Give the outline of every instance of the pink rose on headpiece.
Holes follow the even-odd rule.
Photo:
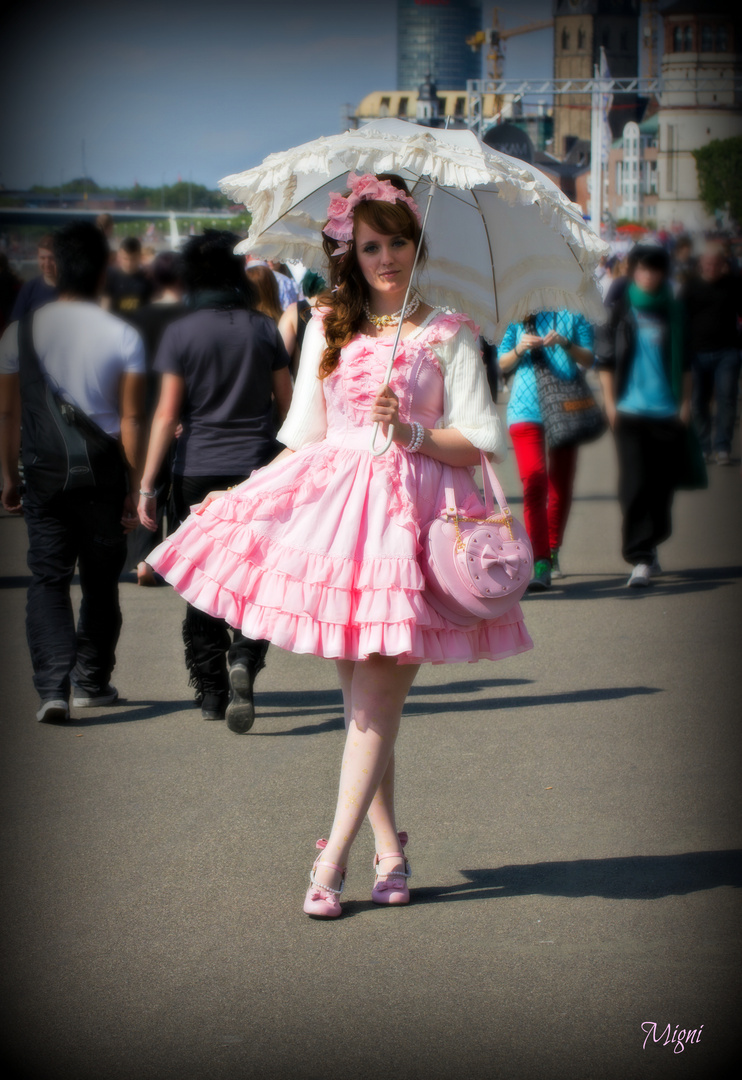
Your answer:
[[[328,210],[328,221],[323,231],[326,236],[341,242],[347,242],[352,238],[353,224],[353,210],[358,201],[353,194],[347,198],[338,193],[331,192]],[[337,250],[332,254],[338,255],[346,252],[347,246],[343,246],[343,251]]]
[[[348,184],[351,193],[347,197],[331,192],[328,210],[328,221],[323,230],[325,235],[340,242],[340,247],[332,254],[336,256],[344,254],[348,250],[347,243],[352,238],[354,209],[362,201],[382,201],[390,203],[400,201],[406,204],[417,219],[418,223],[422,223],[422,215],[414,200],[402,190],[397,188],[389,180],[379,180],[375,175],[370,173],[360,176],[351,172],[348,177]]]
[[[384,201],[389,201],[388,195],[384,190],[384,184],[389,182],[379,181],[377,177],[373,174],[366,174],[359,176],[354,173],[350,173],[348,177],[348,185],[352,193],[358,201],[365,199],[376,199]]]
[[[352,216],[353,207],[348,199],[339,193],[330,192],[330,202],[327,213],[328,218],[339,224]]]

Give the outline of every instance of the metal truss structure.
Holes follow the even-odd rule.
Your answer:
[[[483,121],[482,108],[482,95],[510,96],[514,101],[533,96],[570,95],[583,94],[590,97],[597,95],[635,94],[646,97],[676,92],[709,93],[734,93],[735,97],[742,94],[742,75],[734,74],[724,78],[697,75],[693,78],[634,77],[622,78],[594,76],[589,78],[503,79],[480,79],[467,81],[467,92],[469,104],[468,126],[480,135]]]

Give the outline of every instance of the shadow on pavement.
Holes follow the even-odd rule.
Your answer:
[[[158,718],[180,712],[189,712],[195,708],[192,700],[168,701],[157,701],[149,702],[120,698],[116,704],[110,707],[110,711],[99,713],[90,710],[90,715],[81,715],[75,716],[69,721],[57,726],[73,727],[87,727],[120,724]]]
[[[549,593],[539,593],[536,598],[527,594],[524,599],[536,599],[540,601],[549,597],[562,597],[572,600],[597,600],[614,597],[629,601],[654,597],[661,599],[670,595],[700,593],[731,584],[742,576],[742,566],[719,567],[680,571],[668,571],[653,580],[646,589],[626,588],[630,569],[627,565],[626,573],[620,576],[612,575],[591,575],[589,579],[567,576],[555,583]]]
[[[327,717],[327,712],[342,707],[340,690],[297,691],[256,693],[256,715],[258,730],[252,729],[251,736],[276,737],[317,734],[343,729],[343,715]],[[453,716],[464,713],[604,701],[660,693],[660,688],[637,686],[629,687],[593,688],[548,694],[532,694],[466,699],[458,698],[441,701],[407,700],[404,711],[404,717],[448,714]],[[105,712],[78,715],[58,726],[81,727],[122,724],[155,719],[181,712],[188,713],[195,708],[193,700],[163,701],[143,701],[122,698]],[[484,688],[527,684],[533,681],[526,679],[474,680],[436,686],[413,686],[412,695],[436,697],[440,695],[476,693]],[[310,723],[280,731],[259,730],[261,719],[323,717],[321,723]]]
[[[406,701],[403,716],[447,714],[453,715],[472,712],[570,704],[611,700],[640,695],[648,695],[661,692],[660,688],[638,687],[591,688],[550,694],[530,695],[451,701]],[[339,706],[337,693],[315,692],[315,703],[311,708],[301,707],[307,696],[297,692],[256,695],[256,714],[258,718],[266,718],[322,715],[325,709],[316,699],[322,697],[327,699],[326,705]],[[281,731],[252,731],[254,736],[275,737],[312,734],[343,728],[343,720],[338,718],[324,721],[320,724],[309,724]],[[438,687],[420,687],[420,693],[438,694]],[[272,699],[273,711],[266,711],[263,707],[266,698]]]
[[[261,706],[291,708],[298,706],[332,706],[343,703],[339,687],[327,690],[288,690],[273,692],[262,692],[256,688],[256,698],[259,698]],[[520,678],[510,679],[479,679],[465,680],[436,685],[416,684],[412,686],[408,696],[455,694],[472,694],[480,692],[484,689],[505,686],[527,685],[534,680]]]
[[[271,731],[259,730],[260,720],[264,717],[278,717],[285,716],[286,712],[265,713],[256,709],[256,716],[255,727],[248,733],[252,737],[275,737],[284,736],[315,735],[333,731],[344,730],[344,715],[326,719],[320,723],[307,724],[284,731]],[[313,715],[311,711],[297,711],[290,715]],[[318,715],[326,715],[326,709],[318,710]]]
[[[489,688],[531,684],[534,680],[525,678],[475,679],[450,682],[438,685],[413,684],[408,696],[427,695],[474,693]]]
[[[637,856],[514,865],[490,869],[460,870],[468,882],[450,886],[413,889],[415,903],[431,903],[539,894],[569,897],[598,896],[613,899],[656,899],[671,895],[680,895],[725,886],[742,887],[742,849],[706,851],[663,856]]]
[[[552,706],[619,699],[639,695],[648,695],[662,692],[660,688],[635,686],[631,687],[592,688],[552,693],[497,697],[455,702],[409,702],[405,704],[404,715],[471,712],[490,710],[499,710],[540,706]]]

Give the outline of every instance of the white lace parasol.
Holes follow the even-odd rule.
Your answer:
[[[497,339],[510,321],[522,321],[529,312],[565,308],[580,312],[593,321],[604,320],[604,306],[593,272],[607,247],[584,222],[580,211],[540,170],[489,148],[467,130],[429,129],[395,119],[383,119],[340,135],[320,138],[287,151],[271,155],[258,167],[225,178],[219,183],[223,193],[247,206],[253,216],[249,236],[236,250],[296,261],[327,275],[321,235],[331,191],[344,191],[348,172],[396,173],[404,178],[422,209],[431,184],[436,186],[426,230],[430,256],[418,277],[417,286],[426,302],[469,313],[490,342]]]

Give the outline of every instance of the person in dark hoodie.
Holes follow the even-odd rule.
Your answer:
[[[153,420],[140,492],[139,514],[142,524],[153,532],[157,527],[157,478],[179,422],[184,430],[176,445],[172,481],[174,510],[178,522],[184,521],[191,508],[219,486],[226,488],[242,483],[254,470],[267,464],[277,453],[275,418],[283,422],[293,396],[288,357],[274,320],[256,310],[256,293],[245,273],[243,259],[232,252],[239,238],[232,233],[210,230],[189,240],[183,251],[184,282],[190,314],[169,324],[162,335],[153,369],[162,376],[159,399]],[[204,720],[226,719],[231,730],[242,735],[254,722],[253,679],[264,666],[268,642],[248,639],[236,628],[231,637],[226,623],[188,604],[183,630],[187,665]]]
[[[630,252],[627,285],[610,306],[608,322],[596,332],[596,366],[600,374],[607,417],[614,434],[619,464],[619,500],[623,516],[622,555],[633,568],[627,583],[629,587],[645,587],[660,570],[656,548],[672,534],[671,506],[686,456],[686,430],[691,414],[691,387],[690,356],[682,306],[674,297],[669,281],[669,256],[661,246],[640,243]]]
[[[706,460],[729,466],[736,415],[740,369],[740,337],[738,325],[742,310],[742,278],[732,271],[722,245],[718,242],[709,242],[699,257],[698,273],[689,277],[681,294],[687,313],[692,352],[693,380],[693,412]],[[715,415],[712,420],[711,399],[715,400]]]

